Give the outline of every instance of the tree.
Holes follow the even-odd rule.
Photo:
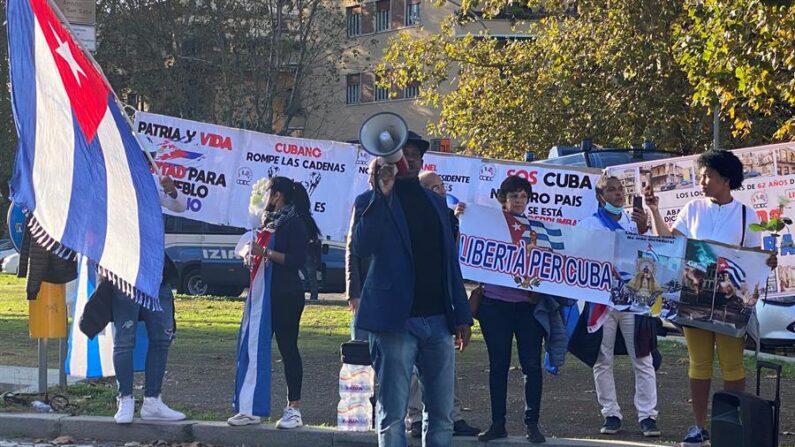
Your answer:
[[[710,107],[719,105],[722,114],[730,119],[734,136],[750,143],[764,143],[778,140],[787,141],[795,139],[795,43],[795,6],[792,2],[751,0],[688,0],[683,3],[687,14],[685,20],[675,27],[677,38],[675,48],[678,62],[682,65],[695,89],[693,97],[694,103]]]
[[[448,18],[440,33],[419,39],[400,34],[391,43],[379,72],[400,86],[415,80],[422,82],[420,101],[441,108],[440,122],[429,125],[429,132],[459,138],[467,150],[478,154],[507,158],[523,158],[526,151],[539,153],[556,144],[576,144],[581,138],[588,137],[603,145],[624,147],[650,139],[661,148],[687,152],[708,148],[710,140],[711,105],[693,100],[697,90],[678,60],[683,28],[677,25],[687,22],[689,10],[679,2],[671,0],[617,0],[545,1],[542,9],[539,1],[471,0],[462,2],[461,12]],[[519,4],[526,5],[536,12],[537,20],[514,23],[514,30],[526,32],[528,39],[499,40],[488,37],[488,31],[456,38],[456,31],[463,21],[491,17]],[[730,136],[725,143],[729,148],[746,142]],[[441,94],[441,88],[447,83],[452,84],[452,92]]]
[[[336,79],[332,61],[326,56],[342,51],[344,27],[342,14],[330,0],[229,0],[165,2],[154,0],[101,0],[98,13],[100,47],[97,57],[118,93],[133,93],[138,104],[155,112],[271,133],[287,134],[295,127],[301,127],[307,113],[327,113],[317,105]]]

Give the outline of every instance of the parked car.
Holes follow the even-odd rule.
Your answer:
[[[8,256],[17,253],[17,252],[13,245],[9,239],[0,239],[0,262]]]
[[[12,274],[16,275],[18,271],[19,259],[19,255],[17,252],[6,257],[2,261],[2,273]]]
[[[191,295],[203,295],[208,294],[230,296],[238,296],[249,284],[249,270],[245,267],[241,258],[236,255],[234,248],[245,230],[240,228],[216,225],[180,217],[166,216],[165,223],[165,242],[166,252],[176,265],[179,276],[176,286],[179,292]],[[318,270],[319,289],[323,292],[344,292],[344,257],[345,247],[343,243],[324,239],[321,250],[321,264]],[[308,281],[304,280],[305,286],[308,291]]]
[[[573,147],[555,147],[559,149],[550,152],[551,157],[542,163],[570,166],[584,166],[602,168],[631,163],[677,157],[683,154],[671,152],[652,150],[643,150],[639,151],[616,149],[605,149],[585,151],[581,151]],[[756,311],[760,329],[760,343],[765,346],[772,346],[795,345],[795,295],[781,299],[771,300],[759,300],[756,306]],[[663,320],[664,329],[668,331],[677,331],[673,324]],[[671,183],[667,183],[661,186],[662,191],[674,189],[675,185]],[[745,177],[755,177],[762,174],[753,170],[745,173]]]

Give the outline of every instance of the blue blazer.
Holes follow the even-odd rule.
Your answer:
[[[361,257],[371,257],[371,264],[362,288],[361,300],[356,319],[356,328],[377,332],[399,332],[405,330],[405,324],[410,315],[414,298],[415,279],[413,257],[408,226],[401,204],[394,192],[387,197],[380,193],[371,190],[357,196],[354,205],[351,247],[355,254]],[[471,313],[458,261],[457,244],[453,237],[449,210],[443,200],[433,192],[423,189],[439,218],[442,229],[442,241],[444,252],[444,270],[446,274],[445,292],[445,316],[452,334],[456,326],[473,324]]]

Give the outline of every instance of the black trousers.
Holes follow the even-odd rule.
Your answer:
[[[305,305],[305,299],[303,291],[297,292],[280,294],[275,292],[272,294],[271,309],[272,330],[275,336],[279,351],[282,357],[288,394],[288,401],[296,401],[301,399],[301,394],[303,371],[302,362],[297,343],[301,316]]]
[[[533,315],[534,306],[528,302],[512,303],[484,297],[479,309],[480,326],[486,343],[490,364],[489,380],[492,420],[493,425],[504,425],[506,420],[506,409],[508,374],[510,368],[513,339],[516,338],[518,355],[524,378],[525,408],[524,421],[526,425],[537,424],[539,420],[543,381],[541,359],[543,339],[545,332]]]

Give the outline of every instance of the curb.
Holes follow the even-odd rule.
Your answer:
[[[82,416],[70,416],[58,414],[26,413],[0,413],[0,435],[5,437],[52,438],[67,435],[77,439],[91,439],[99,441],[127,441],[150,442],[161,440],[172,442],[199,442],[221,446],[276,447],[310,446],[315,447],[377,447],[377,439],[374,432],[361,433],[341,432],[331,428],[317,427],[304,427],[293,430],[282,430],[270,425],[232,427],[223,422],[198,421],[162,422],[147,422],[136,419],[129,425],[116,424],[112,417]],[[545,447],[658,447],[662,444],[655,444],[614,440],[548,438]],[[515,436],[489,442],[488,447],[527,446],[529,442],[523,437]],[[454,438],[453,445],[459,447],[483,447],[487,445],[472,438]],[[413,447],[422,446],[419,440],[409,439],[409,445]]]

